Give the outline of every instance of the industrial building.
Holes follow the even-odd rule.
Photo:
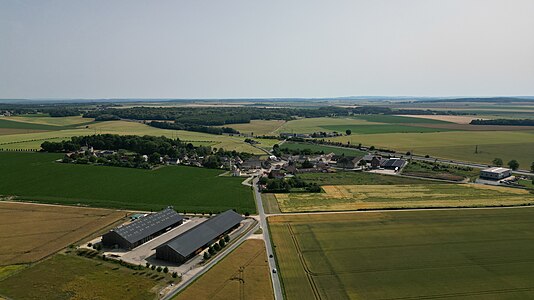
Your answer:
[[[238,227],[240,223],[244,218],[232,210],[229,210],[211,218],[163,244],[156,248],[156,258],[177,263],[183,263],[191,258],[232,230]]]
[[[180,215],[172,208],[168,208],[159,212],[142,217],[129,224],[121,226],[110,231],[102,236],[102,244],[107,247],[113,247],[116,245],[121,248],[128,249],[132,249],[150,240],[174,227],[181,225],[183,222],[183,217]]]
[[[480,178],[486,179],[497,180],[498,180],[509,177],[512,175],[512,171],[510,169],[499,167],[494,167],[482,170],[481,170],[480,174]]]
[[[380,166],[385,169],[399,170],[403,168],[406,164],[406,161],[402,159],[398,158],[389,158],[391,159],[386,159],[381,161]]]

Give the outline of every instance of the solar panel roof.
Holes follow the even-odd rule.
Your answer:
[[[151,214],[136,220],[131,223],[114,229],[114,231],[129,242],[134,243],[151,235],[175,224],[184,218],[171,208],[167,208],[159,212]]]
[[[158,247],[168,246],[184,257],[188,256],[198,249],[203,246],[238,224],[244,219],[243,217],[232,210],[228,210],[198,225],[176,237],[164,244]]]

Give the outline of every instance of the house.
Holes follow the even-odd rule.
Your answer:
[[[131,223],[116,228],[111,230],[102,236],[102,244],[107,247],[112,247],[117,246],[124,249],[132,249],[148,241],[172,228],[181,225],[183,222],[183,217],[171,208],[170,207],[157,213],[150,214],[139,218]]]
[[[499,180],[504,178],[509,177],[512,175],[512,171],[510,169],[499,167],[493,167],[487,169],[481,170],[480,174],[480,178],[485,179],[495,180]]]
[[[346,156],[348,157],[340,157],[337,159],[336,166],[340,168],[347,169],[354,169],[358,167],[360,160],[361,162],[361,157],[350,157]]]
[[[167,261],[178,263],[183,263],[199,253],[203,250],[234,229],[237,228],[244,219],[243,217],[232,210],[229,210],[220,214],[205,221],[161,245],[156,248],[156,258]]]
[[[258,170],[262,168],[262,162],[260,159],[256,158],[251,158],[241,163],[240,168],[241,169],[245,171],[256,170]]]
[[[370,162],[370,165],[372,169],[376,169],[380,167],[383,161],[383,159],[379,156],[373,156]]]

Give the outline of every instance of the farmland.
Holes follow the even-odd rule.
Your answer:
[[[299,177],[308,182],[315,183],[319,185],[393,185],[398,184],[402,185],[413,184],[423,184],[430,183],[426,180],[419,179],[397,176],[386,175],[364,172],[353,172],[349,171],[345,172],[340,171],[335,173],[307,173],[299,174]]]
[[[324,145],[312,144],[292,142],[286,142],[282,144],[281,143],[280,148],[284,149],[286,148],[290,150],[310,150],[313,152],[323,152],[327,154],[329,153],[333,153],[337,155],[354,156],[362,156],[366,154],[366,152],[360,151],[356,149],[345,148],[335,147]]]
[[[57,207],[41,205],[16,203],[0,202],[0,265],[27,263],[39,260],[75,242],[124,217],[124,212],[101,209],[65,207]],[[3,185],[6,182],[2,180]]]
[[[154,299],[157,294],[156,289],[164,282],[160,279],[145,276],[145,272],[135,271],[109,263],[78,257],[71,255],[57,254],[51,258],[34,265],[0,281],[0,294],[13,299]]]
[[[251,188],[241,185],[242,178],[217,176],[223,171],[210,169],[179,166],[169,166],[151,170],[83,165],[65,164],[54,162],[63,155],[56,154],[0,152],[0,183],[0,195],[14,196],[18,199],[40,202],[101,207],[146,210],[158,210],[171,205],[180,212],[215,212],[231,209],[236,209],[241,212],[255,212],[255,207],[250,189]]]
[[[175,300],[199,299],[273,299],[272,287],[269,274],[270,270],[266,261],[267,257],[263,240],[255,240],[251,239],[246,241],[224,259],[177,296]]]
[[[456,210],[404,212],[370,212],[269,217],[269,223],[277,257],[279,271],[287,299],[430,299],[443,298],[496,299],[525,299],[534,297],[534,287],[532,283],[532,270],[534,266],[534,208],[512,208],[508,209]]]
[[[249,134],[257,136],[260,135],[270,135],[284,124],[285,124],[285,120],[251,120],[250,123],[228,124],[223,126],[234,128],[240,132],[245,134]]]
[[[336,185],[322,186],[324,193],[302,193],[276,194],[276,198],[282,212],[340,211],[347,210],[378,209],[416,208],[447,207],[469,207],[515,205],[527,205],[534,204],[534,195],[525,190],[511,188],[461,184],[422,184],[400,185]]]
[[[215,135],[196,132],[177,130],[169,130],[152,127],[138,122],[118,121],[109,121],[78,125],[66,125],[66,127],[60,127],[51,125],[17,122],[4,120],[6,122],[20,124],[25,124],[23,130],[27,130],[21,133],[21,126],[11,127],[20,130],[11,134],[0,135],[0,149],[39,149],[42,142],[47,141],[60,141],[75,136],[98,134],[109,133],[123,135],[142,135],[165,136],[171,138],[179,138],[184,141],[190,142],[196,145],[207,145],[218,148],[223,148],[227,150],[233,150],[258,154],[263,154],[262,151],[244,142],[245,137],[234,137],[223,135]],[[73,117],[65,117],[71,120],[54,120],[54,122],[67,123],[76,121],[77,119],[72,120]],[[5,127],[4,131],[8,129],[7,125],[0,124],[0,130]],[[37,130],[52,130],[45,132],[34,132]],[[46,119],[39,122],[53,122]],[[63,119],[61,118],[48,118],[51,119]],[[93,119],[85,119],[90,121]]]

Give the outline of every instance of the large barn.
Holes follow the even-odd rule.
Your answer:
[[[172,228],[182,224],[184,218],[171,208],[167,208],[159,212],[142,217],[129,224],[113,229],[102,236],[102,244],[107,247],[114,247],[115,245],[125,249],[132,249],[148,241]]]
[[[508,177],[512,175],[512,171],[510,169],[499,167],[493,167],[487,169],[481,170],[480,174],[480,178],[486,179],[499,180]]]
[[[238,227],[240,222],[244,220],[242,216],[231,210],[228,210],[198,225],[176,237],[166,243],[161,245],[156,248],[156,258],[177,263],[183,263],[207,247],[215,242],[225,234]]]

